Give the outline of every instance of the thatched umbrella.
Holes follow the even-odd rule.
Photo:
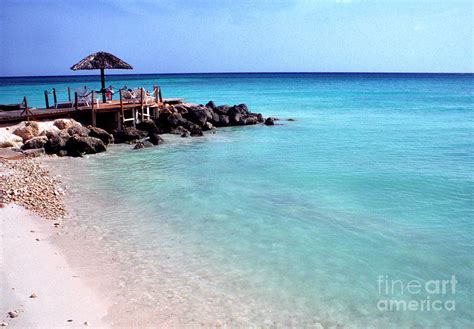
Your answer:
[[[86,57],[76,64],[71,67],[71,70],[93,70],[100,69],[101,75],[101,81],[102,87],[101,92],[103,96],[103,102],[106,102],[105,76],[104,71],[106,69],[133,69],[133,67],[127,63],[115,56],[111,54],[106,52],[101,51],[90,55]]]

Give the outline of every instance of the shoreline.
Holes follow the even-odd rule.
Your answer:
[[[71,265],[61,248],[56,245],[53,240],[58,232],[49,221],[15,204],[9,204],[0,209],[2,231],[1,236],[2,254],[2,301],[0,305],[1,315],[0,321],[12,328],[25,328],[80,327],[88,326],[104,328],[109,328],[108,324],[103,320],[106,316],[109,305],[107,301],[102,298],[87,284],[81,274],[81,269]],[[13,318],[7,313],[14,312],[17,316]]]
[[[90,280],[83,276],[87,269],[95,265],[86,261],[74,262],[69,253],[69,247],[58,243],[63,235],[68,235],[65,239],[74,240],[63,226],[68,217],[68,208],[64,201],[65,191],[57,175],[53,176],[44,164],[44,158],[26,159],[16,161],[0,160],[0,224],[2,228],[0,236],[2,279],[1,285],[2,299],[0,306],[0,324],[5,327],[20,328],[82,327],[87,326],[108,328],[112,325],[105,321],[110,305],[109,298],[93,287]],[[94,255],[90,254],[84,260]]]

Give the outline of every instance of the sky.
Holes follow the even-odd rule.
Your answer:
[[[225,72],[474,72],[474,1],[440,1],[416,0],[412,1],[298,0],[93,0],[69,1],[34,0],[0,0],[0,76],[68,75],[77,74],[68,68],[89,54],[100,50],[112,53],[134,66],[134,71],[115,71],[114,73],[182,73]]]

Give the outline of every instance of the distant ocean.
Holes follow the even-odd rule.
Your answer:
[[[58,166],[71,186],[74,217],[65,225],[69,230],[126,265],[117,290],[122,303],[141,305],[143,310],[158,310],[157,323],[213,324],[217,321],[233,325],[330,326],[393,328],[410,327],[474,328],[473,301],[474,244],[473,233],[474,160],[474,74],[296,74],[224,74],[108,76],[108,83],[116,87],[161,86],[165,97],[185,97],[187,101],[204,104],[211,99],[218,104],[247,104],[250,110],[281,118],[295,118],[295,122],[281,121],[274,127],[258,126],[219,129],[216,135],[187,139],[165,136],[166,144],[151,149],[132,151],[130,146],[113,146],[105,153],[85,159],[62,159],[51,163]],[[17,103],[26,94],[31,105],[44,106],[43,91],[56,86],[60,99],[66,100],[66,86],[99,88],[98,77],[0,78],[0,103]],[[389,301],[423,302],[426,310],[389,309]],[[451,280],[444,291],[434,289],[441,280]],[[420,282],[420,289],[412,289],[406,289],[410,281]],[[89,238],[98,234],[104,238],[98,241]]]

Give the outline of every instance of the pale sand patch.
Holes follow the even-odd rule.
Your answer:
[[[0,209],[0,261],[1,271],[0,322],[8,323],[8,328],[69,328],[73,327],[90,328],[106,328],[110,327],[102,320],[107,314],[108,302],[98,297],[79,275],[77,270],[69,265],[59,248],[52,243],[56,231],[53,227],[53,222],[43,219],[19,206],[10,204]],[[18,309],[18,317],[11,319],[7,313]],[[29,298],[34,292],[38,298]],[[85,325],[86,320],[90,326]]]

